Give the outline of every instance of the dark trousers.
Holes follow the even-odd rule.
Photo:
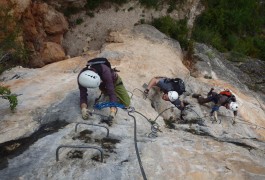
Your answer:
[[[218,102],[218,94],[214,92],[208,93],[208,96],[205,98],[201,97],[201,95],[198,99],[198,101],[200,104],[204,104],[210,102],[214,102],[216,105]]]

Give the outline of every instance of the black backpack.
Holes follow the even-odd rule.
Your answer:
[[[171,83],[173,88],[172,91],[177,91],[179,95],[181,95],[185,92],[186,92],[185,88],[185,84],[183,80],[179,78],[173,78],[175,79],[170,79],[170,83]]]
[[[92,68],[97,70],[96,71],[100,74],[102,73],[102,71],[101,66],[98,65],[103,64],[104,64],[110,68],[111,70],[111,65],[109,61],[105,58],[96,58],[92,59],[88,61],[86,66],[87,66],[88,69]]]

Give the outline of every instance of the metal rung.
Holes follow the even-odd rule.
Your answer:
[[[76,145],[78,146],[74,145],[63,145],[59,146],[56,150],[56,161],[59,161],[59,149],[62,148],[90,148],[99,150],[101,154],[101,162],[103,162],[103,150],[101,148],[93,146],[83,146],[79,145],[81,146]]]
[[[77,126],[80,124],[82,124],[94,126],[102,127],[106,129],[107,129],[107,136],[106,137],[110,136],[109,135],[109,130],[106,126],[100,125],[90,123],[86,123],[80,122],[78,123],[76,123],[75,128],[75,132],[77,132]]]

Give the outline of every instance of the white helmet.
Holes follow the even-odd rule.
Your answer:
[[[231,102],[229,105],[229,109],[234,110],[232,111],[237,111],[238,109],[238,104],[235,102]]]
[[[98,74],[93,71],[89,70],[85,70],[87,71],[83,71],[79,76],[78,80],[81,86],[82,85],[83,87],[90,88],[95,88],[99,87],[100,83],[100,78]]]
[[[168,93],[168,97],[171,102],[172,102],[178,99],[178,93],[175,91],[169,91]]]

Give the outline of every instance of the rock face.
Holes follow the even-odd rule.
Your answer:
[[[65,18],[62,14],[58,12],[50,6],[44,3],[34,2],[27,8],[22,18],[24,26],[24,31],[26,44],[30,49],[33,53],[33,56],[31,64],[34,67],[41,67],[49,63],[56,62],[56,61],[65,59],[65,53],[62,47],[62,42],[64,33],[68,30],[68,23]]]
[[[65,59],[65,53],[62,47],[62,42],[64,33],[68,31],[68,23],[62,13],[60,13],[50,6],[48,4],[37,1],[25,0],[11,0],[6,2],[11,2],[15,4],[13,11],[12,9],[13,15],[17,20],[22,22],[22,37],[24,45],[32,54],[31,60],[28,64],[32,67],[42,67],[47,64],[50,63]],[[56,48],[56,54],[51,49]],[[49,56],[46,54],[49,53]]]
[[[0,98],[0,134],[1,156],[0,173],[1,179],[97,179],[141,179],[145,175],[149,179],[241,179],[264,179],[265,173],[265,159],[264,154],[265,142],[265,124],[264,101],[258,101],[253,95],[260,96],[247,88],[236,79],[223,80],[218,73],[223,67],[222,62],[214,58],[199,65],[196,77],[192,76],[182,62],[182,54],[178,42],[167,37],[151,26],[145,25],[139,25],[132,30],[124,30],[110,34],[113,39],[118,38],[119,42],[104,45],[100,52],[88,52],[83,56],[54,63],[38,69],[14,68],[0,76],[3,85],[9,86],[14,93],[23,94],[17,98],[19,103],[15,113],[11,113],[6,100]],[[88,59],[102,56],[108,58],[113,66],[117,68],[131,97],[131,106],[135,108],[134,113],[119,109],[114,124],[110,127],[104,124],[99,124],[102,117],[94,114],[88,121],[83,121],[80,114],[79,103],[79,93],[76,81],[77,74],[85,65]],[[191,104],[184,112],[184,121],[179,118],[180,111],[161,99],[161,93],[155,88],[151,90],[148,98],[144,99],[142,95],[142,85],[155,76],[181,77],[186,82],[187,92],[180,98]],[[231,122],[232,112],[221,108],[217,114],[221,122],[212,122],[209,116],[211,105],[200,106],[191,95],[193,93],[200,93],[205,96],[211,87],[220,90],[224,88],[229,88],[235,93],[240,105],[238,116],[234,127]],[[96,149],[73,149],[64,147],[57,149],[60,145],[92,146],[103,149],[103,164],[101,160],[101,153]],[[209,63],[216,62],[216,67],[211,69],[212,79],[206,78],[203,68]],[[99,90],[91,89],[89,93],[89,108],[92,109],[94,100],[99,94]],[[77,122],[84,123],[92,123],[96,125],[104,125],[109,128],[109,135],[107,138],[107,130],[98,126],[91,126],[83,124],[76,125]],[[137,138],[137,145],[143,169],[140,169],[134,142]],[[110,109],[95,110],[95,112],[107,115]],[[151,119],[156,121],[159,131],[147,121]],[[196,54],[202,57],[207,57],[207,53],[201,51]],[[134,136],[134,119],[137,125],[136,138]],[[64,122],[69,124],[60,128],[59,124]],[[170,118],[174,123],[167,123]],[[43,134],[39,134],[41,129]],[[9,158],[8,154],[13,157]]]
[[[93,17],[87,16],[85,10],[80,5],[84,4],[80,1],[72,1],[72,6],[80,8],[79,14],[70,16],[72,17],[68,19],[71,25],[72,23],[71,29],[67,32],[63,41],[63,44],[68,55],[72,56],[77,56],[88,50],[98,50],[102,48],[106,41],[112,42],[113,41],[121,41],[117,35],[115,40],[111,37],[106,37],[109,35],[109,31],[120,31],[125,28],[129,29],[133,28],[136,24],[147,23],[151,23],[153,19],[169,15],[170,16],[175,19],[187,19],[189,28],[192,28],[195,18],[202,12],[203,8],[199,0],[195,0],[179,1],[176,2],[176,8],[169,14],[167,10],[170,8],[167,5],[161,6],[157,9],[151,8],[146,8],[137,1],[126,1],[129,2],[119,6],[113,2],[114,5],[106,5],[105,7],[97,9],[93,14]],[[56,2],[62,6],[62,0],[50,1],[48,3],[52,3]],[[76,20],[82,18],[82,24],[76,24]],[[64,8],[67,2],[63,1],[63,6]],[[88,37],[91,40],[87,41]],[[111,20],[109,19],[111,16]]]
[[[247,90],[249,88],[255,91],[260,92],[259,95],[264,101],[265,99],[264,93],[265,91],[264,85],[265,87],[265,62],[257,59],[246,58],[238,63],[236,60],[232,61],[228,61],[227,55],[221,53],[212,48],[209,47],[203,44],[195,43],[195,52],[194,57],[197,61],[195,68],[201,71],[199,72],[195,70],[192,74],[196,77],[200,76],[206,78],[218,78],[231,83],[236,83],[242,90],[245,89]],[[223,70],[226,69],[226,71]]]

